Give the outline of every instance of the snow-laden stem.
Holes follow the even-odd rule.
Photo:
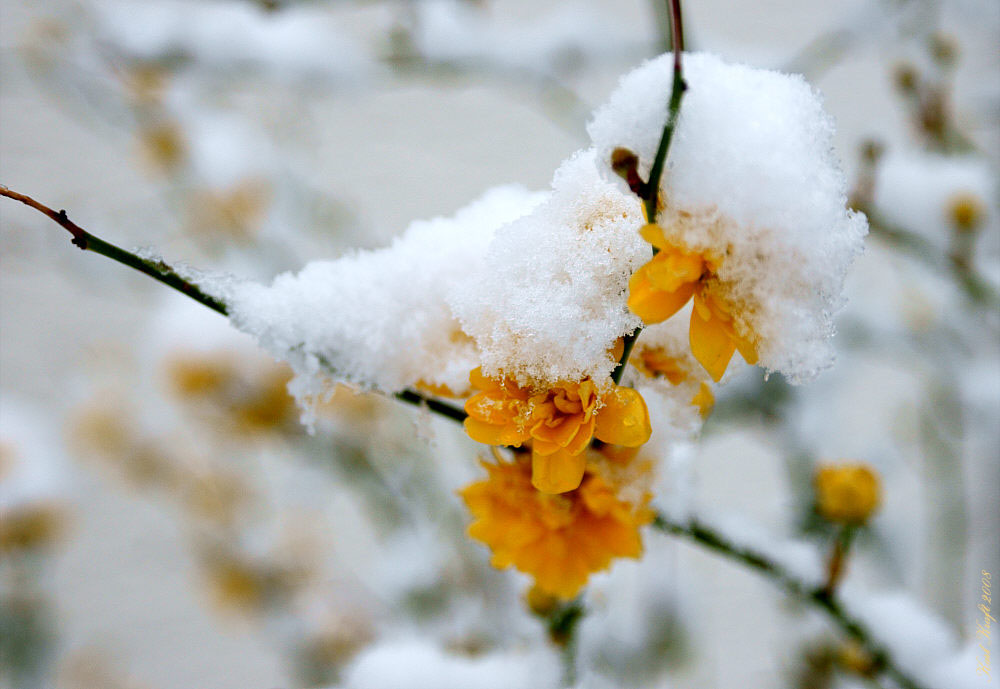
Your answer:
[[[65,210],[56,211],[26,195],[11,190],[0,184],[0,195],[20,202],[46,215],[69,232],[72,236],[71,242],[82,250],[92,251],[137,270],[170,287],[209,308],[223,315],[228,315],[227,305],[219,299],[202,291],[199,287],[183,277],[175,270],[163,261],[144,258],[94,236],[70,220]]]
[[[671,22],[671,35],[674,60],[672,85],[667,117],[650,172],[649,178],[642,187],[642,195],[648,222],[655,223],[658,207],[660,182],[673,133],[675,129],[684,92],[687,88],[683,78],[682,63],[682,56],[684,40],[680,0],[668,0]],[[612,378],[615,384],[619,384],[636,341],[643,328],[639,327],[625,336],[622,356],[612,373]]]
[[[824,611],[834,624],[849,637],[858,643],[870,655],[874,667],[904,689],[926,689],[921,685],[896,666],[889,651],[875,639],[865,625],[847,611],[834,593],[824,586],[814,587],[805,584],[768,556],[753,549],[733,542],[729,538],[694,518],[678,521],[658,512],[651,526],[661,531],[690,540],[759,572],[769,578],[788,593],[805,602]]]
[[[0,185],[0,195],[20,202],[44,214],[68,231],[72,236],[71,242],[82,249],[100,254],[145,274],[224,316],[228,316],[228,307],[225,302],[204,292],[195,284],[181,276],[173,267],[161,260],[152,260],[127,251],[88,232],[69,219],[65,210],[56,211],[30,197]],[[462,409],[429,397],[413,390],[408,389],[394,394],[395,399],[426,408],[432,412],[462,422],[468,414]]]

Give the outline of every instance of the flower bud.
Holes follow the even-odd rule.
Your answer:
[[[816,508],[821,517],[831,522],[854,525],[864,524],[879,506],[881,489],[878,475],[867,465],[857,463],[820,466],[815,476],[814,483],[816,494]]]

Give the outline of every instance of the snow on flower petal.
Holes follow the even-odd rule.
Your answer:
[[[800,77],[726,63],[710,54],[694,53],[683,56],[687,88],[660,187],[660,210],[656,219],[663,233],[643,232],[652,244],[714,258],[711,318],[703,318],[693,342],[719,376],[731,344],[769,370],[780,371],[795,383],[812,377],[832,363],[832,314],[841,306],[843,277],[861,248],[866,229],[865,217],[846,209],[846,180],[832,152],[833,126],[816,92]],[[626,188],[611,168],[611,151],[623,147],[637,154],[640,175],[647,178],[667,114],[662,94],[669,93],[673,66],[669,55],[647,62],[624,77],[608,103],[597,111],[588,128],[606,177]],[[656,294],[655,268],[675,259],[658,257],[632,281],[633,310],[653,323],[681,305],[684,294],[664,286],[665,294]],[[723,326],[739,337],[726,344],[722,336]]]

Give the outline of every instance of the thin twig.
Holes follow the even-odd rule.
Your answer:
[[[447,403],[421,394],[421,393],[409,389],[393,394],[396,399],[415,405],[428,408],[428,410],[455,421],[462,423],[468,415],[465,410]]]
[[[171,266],[160,260],[150,260],[124,250],[88,232],[68,218],[65,210],[56,211],[30,197],[0,185],[0,195],[20,202],[44,214],[72,234],[72,243],[82,249],[95,252],[137,270],[174,289],[201,304],[227,317],[229,308],[225,302],[204,292],[196,285],[179,275]],[[461,423],[468,414],[462,409],[426,396],[413,390],[404,390],[393,395],[396,399],[414,405],[424,407],[433,412]]]
[[[870,230],[872,235],[922,260],[928,265],[939,270],[950,273],[957,284],[971,301],[977,305],[995,309],[1000,303],[1000,295],[992,285],[981,277],[975,269],[966,261],[958,260],[953,256],[948,256],[929,240],[919,234],[893,225],[870,208],[864,208],[863,212],[868,216]]]
[[[655,223],[658,210],[660,182],[672,138],[678,118],[682,99],[687,86],[683,78],[682,63],[682,55],[684,43],[681,5],[679,0],[668,0],[670,10],[673,54],[674,59],[672,84],[667,116],[648,179],[641,187],[648,223]],[[636,341],[642,330],[641,325],[624,337],[623,353],[611,376],[615,384],[619,384]]]
[[[11,190],[0,184],[0,196],[4,196],[20,202],[44,214],[68,231],[72,236],[71,242],[80,249],[97,253],[137,270],[167,285],[207,307],[223,315],[228,315],[228,307],[223,301],[202,291],[199,287],[183,277],[163,261],[144,258],[103,240],[91,234],[70,220],[65,210],[56,211],[26,195]]]
[[[835,594],[822,586],[815,588],[806,585],[767,555],[734,543],[721,533],[695,519],[685,521],[673,520],[658,512],[652,524],[654,528],[667,533],[685,538],[738,562],[765,575],[791,595],[824,611],[833,622],[849,637],[862,646],[872,659],[874,666],[905,689],[923,689],[923,687],[896,666],[888,649],[875,640],[865,625],[846,610]]]

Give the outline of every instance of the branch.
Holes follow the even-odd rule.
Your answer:
[[[931,241],[912,231],[893,225],[869,207],[860,208],[868,217],[871,234],[923,261],[933,268],[951,273],[957,284],[971,301],[978,305],[996,308],[1000,301],[1000,296],[992,285],[981,277],[968,261],[961,260],[956,256],[945,255]]]
[[[666,121],[650,172],[649,178],[641,187],[648,222],[654,224],[658,210],[659,187],[667,155],[678,118],[682,98],[687,87],[682,73],[683,30],[680,0],[668,0],[671,20],[671,34],[674,60],[672,85]],[[636,341],[642,330],[641,325],[625,336],[622,355],[611,376],[615,384],[619,384]],[[657,251],[654,246],[654,256]]]
[[[668,108],[668,114],[651,169],[649,178],[646,183],[644,197],[648,222],[654,223],[658,209],[659,185],[673,133],[675,129],[682,98],[687,86],[683,79],[681,55],[683,51],[683,30],[680,0],[669,0],[671,19],[673,54],[674,58],[672,88]]]
[[[30,197],[11,190],[0,184],[0,195],[20,202],[44,214],[68,231],[72,236],[71,243],[83,250],[95,252],[139,271],[165,284],[207,307],[223,315],[228,315],[227,305],[221,300],[202,291],[199,287],[183,277],[163,261],[144,258],[124,250],[89,233],[69,219],[65,210],[56,211]]]
[[[0,195],[20,202],[44,214],[68,231],[72,236],[71,242],[83,250],[92,251],[130,267],[145,274],[224,316],[228,316],[228,307],[226,303],[204,292],[197,286],[177,273],[171,266],[160,260],[150,260],[122,249],[91,234],[69,219],[65,210],[56,211],[30,197],[0,185]],[[467,415],[464,410],[441,401],[430,398],[412,390],[405,390],[393,395],[396,399],[411,404],[425,407],[431,411],[461,423]]]
[[[407,389],[400,392],[395,393],[394,397],[399,400],[411,404],[424,407],[433,412],[462,424],[468,415],[463,409],[439,400],[431,398],[415,391]]]
[[[693,518],[684,522],[672,519],[658,512],[651,526],[661,531],[685,538],[757,571],[769,578],[791,595],[824,611],[832,621],[849,637],[863,647],[872,659],[874,667],[892,679],[904,689],[924,689],[924,687],[907,675],[895,665],[888,649],[875,640],[863,623],[851,615],[833,593],[823,587],[813,588],[805,584],[768,556],[750,548],[733,543],[724,535]]]

